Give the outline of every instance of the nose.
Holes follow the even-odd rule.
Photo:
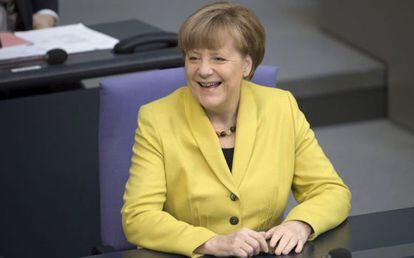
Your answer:
[[[199,67],[198,72],[201,77],[205,78],[213,74],[213,70],[211,65],[209,61],[204,59],[202,60],[201,61]]]

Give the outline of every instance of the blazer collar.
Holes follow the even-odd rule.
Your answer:
[[[256,104],[251,88],[251,83],[247,81],[243,81],[237,119],[237,126],[235,142],[235,150],[233,160],[233,175],[236,185],[239,187],[243,181],[248,169],[254,146],[256,136],[257,128],[257,108]]]
[[[232,172],[231,174],[222,152],[219,140],[212,125],[200,104],[193,96],[188,88],[185,92],[184,96],[185,114],[191,130],[201,152],[212,170],[220,181],[232,192],[238,195],[238,189],[246,173],[252,152],[256,135],[257,120],[256,113],[256,104],[250,88],[250,82],[243,81],[241,89],[240,99],[237,120],[237,128],[235,142],[235,150],[233,160]]]

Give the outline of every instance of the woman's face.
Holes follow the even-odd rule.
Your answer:
[[[193,95],[206,110],[210,112],[219,113],[228,110],[228,108],[238,104],[240,93],[240,89],[243,78],[249,75],[252,66],[252,62],[250,56],[242,56],[240,52],[236,49],[233,39],[229,36],[222,41],[226,43],[220,48],[215,50],[207,49],[195,49],[186,53],[185,62],[186,76],[187,82]]]

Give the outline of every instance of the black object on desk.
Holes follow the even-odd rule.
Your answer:
[[[131,53],[127,55],[117,55],[111,50],[101,50],[69,55],[68,59],[64,65],[54,66],[47,66],[38,70],[21,73],[14,73],[7,69],[0,69],[0,91],[8,91],[53,86],[64,84],[77,83],[83,79],[96,77],[100,77],[117,74],[137,71],[182,66],[183,64],[182,54],[177,47],[169,47],[171,48],[149,50],[147,51]],[[159,33],[164,31],[152,26],[137,20],[122,21],[89,26],[91,28],[121,40],[129,38],[138,34]]]
[[[151,50],[161,49],[173,47],[177,47],[178,43],[178,37],[176,33],[164,32],[149,32],[151,33],[140,34],[124,39],[117,43],[114,47],[114,53],[119,54],[130,54],[135,52],[139,52]]]
[[[326,257],[330,251],[339,248],[344,248],[352,252],[352,257],[371,257],[381,258],[390,257],[389,253],[400,253],[404,256],[414,255],[414,208],[401,209],[382,212],[353,216],[336,228],[319,236],[316,240],[307,243],[302,253],[298,254],[291,254],[283,257],[313,258]],[[95,256],[84,257],[86,258],[166,258],[185,257],[180,255],[162,253],[148,250],[141,249],[139,250],[131,250],[111,253]],[[255,257],[270,257],[268,254]],[[390,256],[393,257],[403,257],[401,256]]]

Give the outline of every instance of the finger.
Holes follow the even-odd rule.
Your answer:
[[[273,235],[270,241],[270,246],[273,248],[275,248],[278,241],[282,238],[283,234],[283,232],[281,231],[276,231]]]
[[[275,231],[277,227],[275,227],[271,229],[266,232],[265,233],[265,238],[267,239],[271,238],[274,234]]]
[[[253,251],[255,255],[259,254],[261,249],[260,250],[260,245],[258,241],[253,237],[249,236],[250,237],[246,238],[245,243],[246,243],[251,247],[252,247],[254,251]]]
[[[255,238],[256,242],[257,240],[259,245],[260,251],[267,253],[268,251],[268,245],[264,236],[264,232],[258,232],[252,231],[250,234],[251,237]]]
[[[264,237],[260,237],[262,238],[258,239],[260,247],[260,251],[261,250],[266,253],[270,252],[269,251],[268,244],[265,238]]]
[[[254,256],[254,248],[245,242],[246,243],[244,243],[240,246],[240,250],[241,248],[249,257]]]
[[[244,257],[242,258],[246,257],[246,258],[248,257],[248,253],[246,252],[241,248],[237,248],[234,252],[234,256],[237,257]]]
[[[282,252],[287,245],[290,240],[290,237],[286,235],[283,235],[283,236],[280,240],[275,251],[275,254],[280,255],[282,254]]]
[[[295,252],[298,253],[302,252],[304,245],[304,241],[299,239],[295,249]]]
[[[289,241],[285,248],[283,249],[282,253],[285,255],[289,254],[293,248],[297,245],[298,241],[297,237],[292,237]]]

